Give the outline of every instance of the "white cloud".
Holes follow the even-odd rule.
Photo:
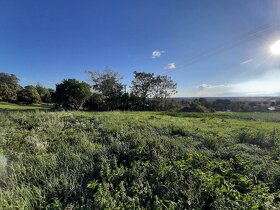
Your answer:
[[[199,96],[218,96],[231,94],[232,90],[232,89],[234,85],[230,84],[217,85],[207,84],[202,84],[196,87],[198,91],[196,94]]]
[[[165,51],[162,51],[156,50],[152,52],[152,57],[153,59],[161,57],[161,55],[165,53]]]
[[[166,67],[165,68],[165,69],[172,70],[176,69],[176,63],[168,63]]]

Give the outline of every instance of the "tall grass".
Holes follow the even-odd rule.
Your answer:
[[[204,114],[172,116],[160,113],[128,112],[124,113],[118,112],[90,113],[72,112],[47,113],[43,112],[9,112],[0,114],[0,156],[6,157],[4,165],[0,160],[0,209],[146,209],[253,209],[261,208],[265,209],[280,208],[278,201],[280,186],[279,178],[280,174],[279,157],[279,122],[248,120],[246,114],[242,117],[233,116],[209,115]]]

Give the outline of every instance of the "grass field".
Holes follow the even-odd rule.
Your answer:
[[[50,108],[50,106],[46,105],[22,105],[10,103],[2,102],[0,102],[0,111],[13,111],[22,110],[20,111],[25,110],[45,110]]]
[[[1,112],[0,118],[0,209],[155,209],[280,209],[280,191],[280,113],[160,113],[152,112],[106,112],[100,113],[70,112]]]
[[[228,119],[247,120],[251,121],[270,122],[280,122],[280,112],[232,112],[222,112],[208,113],[204,113],[184,112],[179,113],[173,112],[169,112],[171,113],[166,112],[165,114],[172,116],[181,117],[203,118],[213,118]]]

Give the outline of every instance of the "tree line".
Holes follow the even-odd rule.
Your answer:
[[[177,93],[176,89],[177,85],[171,78],[165,75],[155,75],[154,73],[140,72],[134,71],[133,73],[134,77],[129,88],[122,83],[122,78],[119,73],[109,69],[105,69],[103,72],[95,71],[87,71],[90,81],[90,83],[82,82],[75,79],[64,79],[61,83],[57,84],[55,89],[46,88],[39,84],[34,86],[30,85],[23,87],[19,86],[19,80],[15,74],[0,73],[0,101],[21,103],[22,104],[35,104],[46,103],[53,104],[55,109],[74,110],[96,110],[100,111],[119,110],[137,110],[141,111],[164,110],[169,110],[174,108],[179,105],[169,97]]]
[[[278,111],[280,110],[280,102],[279,100],[275,101],[270,101],[269,99],[265,100],[246,101],[238,100],[232,101],[234,100],[224,99],[208,100],[204,98],[198,98],[200,99],[195,99],[192,101],[181,101],[182,108],[181,111],[190,112],[211,112],[220,111],[224,112],[228,111],[235,112],[264,112],[269,111],[269,108],[273,107],[273,110]]]
[[[109,69],[102,71],[86,71],[89,78],[89,83],[72,79],[64,79],[61,83],[57,84],[55,89],[46,88],[39,84],[34,86],[30,85],[23,87],[19,86],[19,80],[15,74],[0,73],[0,101],[24,104],[40,104],[42,103],[53,104],[54,109],[63,110],[77,110],[102,111],[119,110],[152,111],[167,111],[171,110],[191,112],[206,112],[223,111],[246,112],[261,112],[268,111],[269,106],[279,111],[280,107],[280,101],[275,102],[263,101],[256,101],[246,102],[237,100],[233,101],[226,99],[208,100],[204,98],[196,99],[192,101],[185,99],[180,101],[169,97],[177,93],[177,84],[169,77],[165,75],[156,75],[152,73],[133,71],[133,79],[129,87],[122,83],[122,78],[119,73]]]
[[[53,91],[55,90],[46,88],[39,84],[35,86],[30,85],[23,87],[20,86],[18,77],[14,74],[0,73],[0,101],[9,102],[16,102],[26,104],[33,104],[48,103],[52,103],[52,94],[55,92]]]

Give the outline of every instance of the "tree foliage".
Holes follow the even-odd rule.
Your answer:
[[[280,107],[277,103],[277,101],[270,103],[268,101],[264,100],[259,100],[257,99],[254,101],[251,99],[247,101],[246,100],[245,98],[239,100],[219,99],[212,99],[200,98],[192,101],[189,99],[185,99],[181,101],[181,104],[185,107],[181,110],[183,111],[194,112],[208,112],[219,111],[226,112],[224,111],[237,112],[260,112],[275,111],[279,111]],[[272,107],[272,110],[268,109]]]
[[[0,101],[4,101],[8,102],[11,101],[15,101],[17,98],[17,94],[15,89],[11,88],[12,87],[8,85],[4,83],[5,84],[0,84]]]
[[[17,96],[17,98],[18,102],[22,103],[31,104],[36,104],[41,103],[41,98],[36,88],[32,86],[27,86],[22,89],[18,91]]]
[[[114,70],[106,69],[102,72],[94,71],[87,71],[87,72],[90,77],[92,85],[93,91],[96,93],[101,94],[104,99],[104,108],[108,110],[118,109],[120,105],[120,99],[123,93],[123,89],[124,87],[122,83],[120,82],[122,78],[118,73],[113,71]]]
[[[154,96],[155,92],[154,88],[155,84],[155,80],[154,73],[138,72],[134,71],[134,78],[132,82],[131,91],[132,94],[140,98],[145,102],[148,98],[152,98]]]
[[[52,101],[51,97],[51,93],[50,93],[49,89],[46,88],[39,84],[38,83],[35,87],[40,96],[42,102],[45,103],[51,103]]]
[[[0,73],[0,84],[14,85],[18,85],[19,79],[15,76],[17,75],[5,73]]]
[[[66,79],[68,80],[63,80],[63,82],[59,84],[56,85],[56,91],[54,97],[55,103],[59,106],[65,109],[73,110],[77,110],[82,108],[83,105],[90,96],[91,94],[90,87],[87,83],[83,82],[79,82],[78,80],[74,79]]]
[[[14,74],[2,73],[0,73],[0,101],[5,101],[9,102],[12,101],[16,101],[17,97],[17,92],[20,88],[19,83],[18,85],[19,80]]]
[[[101,111],[116,110],[148,110],[152,111],[161,110],[172,110],[180,105],[175,100],[171,100],[168,98],[178,92],[176,91],[177,85],[170,77],[162,75],[155,75],[154,73],[138,72],[134,71],[134,77],[130,89],[127,90],[126,86],[122,82],[122,77],[116,72],[107,68],[103,72],[95,71],[87,71],[88,76],[89,74],[91,86],[84,82],[80,83],[78,80],[72,79],[64,80],[56,86],[56,91],[46,88],[39,84],[38,83],[35,87],[29,86],[20,90],[17,77],[11,73],[11,75],[3,73],[0,74],[0,101],[15,101],[22,103],[54,103],[58,107],[71,110],[74,109],[97,110]],[[38,97],[39,93],[40,100]]]
[[[161,109],[164,109],[166,105],[166,100],[168,97],[177,93],[176,88],[177,88],[177,84],[169,77],[165,75],[166,76],[163,76],[159,75],[155,77],[154,88],[155,95],[154,98],[159,99],[160,99],[160,105]]]
[[[152,105],[155,109],[159,109],[163,110],[165,108],[166,104],[166,100],[168,97],[177,93],[176,89],[177,85],[170,77],[166,76],[158,75],[154,75],[154,73],[138,72],[134,71],[134,78],[132,82],[131,89],[131,94],[137,97],[141,100],[139,100],[140,104],[137,104],[144,109],[149,109]],[[155,104],[156,103],[160,104],[158,106],[154,106]],[[155,101],[150,101],[153,100]]]

